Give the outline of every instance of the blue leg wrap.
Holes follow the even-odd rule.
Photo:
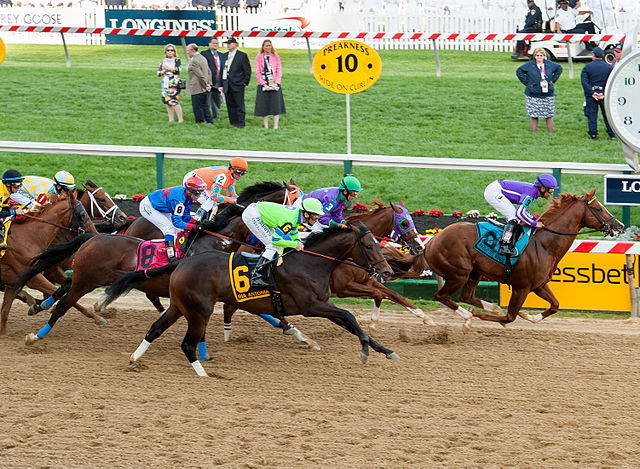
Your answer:
[[[207,349],[206,342],[203,341],[198,343],[199,360],[203,361],[208,361],[207,354]]]
[[[41,339],[42,338],[51,330],[51,326],[47,323],[37,334],[37,337]]]
[[[165,241],[174,241],[175,239],[175,237],[171,234],[165,234],[164,237]]]
[[[55,302],[54,298],[51,296],[50,296],[41,303],[40,307],[44,309],[46,309],[52,306]]]
[[[272,316],[267,314],[259,314],[259,316],[270,324],[274,327],[280,327],[280,321]]]

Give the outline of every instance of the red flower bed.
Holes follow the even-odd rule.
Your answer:
[[[136,194],[132,196],[132,200],[135,202],[139,202],[146,197],[146,194]]]
[[[464,214],[460,211],[455,210],[452,214],[453,217],[457,218],[461,218],[463,215]]]
[[[442,210],[436,208],[434,209],[430,209],[428,213],[429,216],[436,217],[436,218],[440,217],[445,214],[444,213]]]
[[[419,209],[418,210],[414,210],[410,213],[412,213],[412,216],[423,216],[427,213],[423,210]]]
[[[354,212],[367,212],[368,210],[367,206],[363,203],[359,202],[352,204],[351,210]]]

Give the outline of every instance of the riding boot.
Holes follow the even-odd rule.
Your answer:
[[[4,242],[5,240],[5,230],[6,230],[5,226],[1,221],[0,224],[0,252],[4,251],[8,248],[6,243]]]
[[[504,229],[504,231],[499,243],[500,245],[498,253],[507,257],[513,257],[515,253],[516,230],[518,225],[518,220],[509,220]]]
[[[254,286],[266,286],[264,287],[272,286],[271,280],[272,276],[271,274],[272,266],[274,262],[261,256],[251,276],[250,283]]]
[[[174,246],[174,240],[165,240],[164,243],[165,243],[166,251],[167,256],[170,263],[176,261],[177,261],[177,259]]]

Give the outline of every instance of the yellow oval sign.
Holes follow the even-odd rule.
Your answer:
[[[348,40],[341,40],[329,44],[319,51],[316,55],[313,62],[313,72],[316,79],[321,85],[330,90],[338,93],[349,94],[355,93],[365,90],[374,84],[381,74],[381,59],[375,50],[366,44],[358,41]]]
[[[0,64],[2,64],[6,54],[6,48],[4,43],[0,37]]]

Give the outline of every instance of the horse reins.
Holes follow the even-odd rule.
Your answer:
[[[23,217],[47,224],[75,233],[82,234],[86,232],[81,226],[79,229],[74,229],[42,218],[34,216],[25,213],[21,216]],[[73,205],[74,211],[75,215],[75,207],[78,205],[82,205],[78,201],[77,204]],[[73,221],[73,214],[72,219]]]
[[[371,269],[363,267],[358,264],[348,260],[341,260],[333,257],[310,251],[305,250],[297,251],[293,250],[289,252],[282,255],[286,255],[292,252],[300,252],[311,255],[327,259],[336,262],[342,263],[356,267],[364,270],[370,274]],[[249,243],[237,240],[225,235],[206,230],[202,230],[201,233],[205,233],[228,241],[250,247],[255,250],[256,246]],[[370,264],[371,266],[376,265],[374,264]],[[379,261],[376,263],[383,262]],[[359,237],[358,240],[359,243]]]
[[[602,220],[602,218],[594,211],[590,204],[597,199],[594,196],[590,201],[584,200],[585,212],[586,213],[587,208],[601,225],[600,229],[596,229],[574,233],[569,233],[559,232],[543,226],[542,229],[558,235],[567,236],[575,236],[583,234],[588,234],[592,233],[601,232],[610,231],[610,227],[609,222],[615,219],[613,215],[606,220]]]

